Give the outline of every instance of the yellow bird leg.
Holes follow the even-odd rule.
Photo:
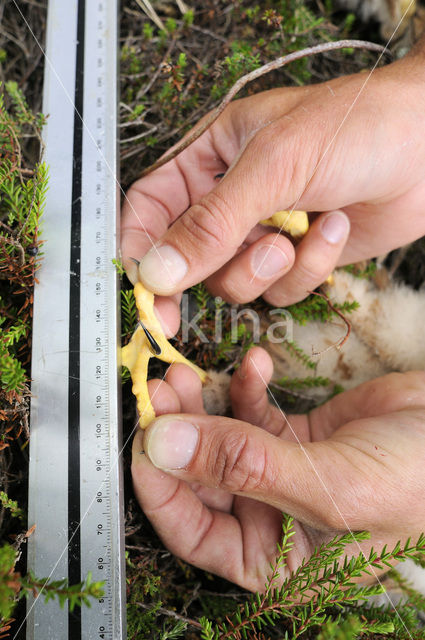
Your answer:
[[[404,20],[407,20],[410,16],[414,14],[416,9],[416,0],[413,1],[409,0],[403,0],[401,1],[400,12],[401,16],[403,16]]]
[[[194,370],[204,383],[208,375],[200,368],[181,355],[168,341],[165,336],[161,325],[154,312],[154,295],[139,282],[134,287],[135,298],[140,320],[157,343],[161,350],[160,354],[156,355],[152,352],[150,343],[142,327],[137,328],[128,344],[122,348],[122,364],[129,369],[133,383],[132,391],[136,397],[139,416],[139,423],[142,428],[147,427],[156,416],[149,396],[147,384],[148,366],[151,357],[157,357],[167,363],[181,363],[185,364]]]
[[[146,289],[139,281],[134,288],[136,303],[140,319],[150,333],[161,349],[161,354],[157,357],[165,362],[171,363],[176,362],[185,364],[194,370],[198,375],[203,383],[206,381],[207,375],[202,369],[188,360],[183,356],[170,344],[165,336],[161,325],[154,312],[154,294]]]
[[[129,343],[121,349],[121,355],[122,365],[126,366],[130,371],[136,366],[138,356],[145,344],[146,337],[140,327],[137,327]]]
[[[144,429],[155,417],[155,413],[149,396],[147,384],[148,366],[151,355],[146,338],[142,347],[137,356],[135,364],[130,370],[133,383],[132,389],[133,393],[136,397],[137,403],[137,408],[139,416],[139,424]],[[123,365],[125,363],[123,353]]]
[[[271,217],[261,221],[260,224],[267,226],[273,226],[281,229],[296,239],[303,237],[307,232],[309,228],[309,223],[307,213],[304,211],[297,211],[280,211],[275,213]]]

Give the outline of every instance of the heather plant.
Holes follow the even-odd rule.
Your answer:
[[[41,114],[33,114],[16,82],[8,81],[0,94],[0,466],[1,482],[0,501],[0,530],[3,538],[4,529],[1,525],[7,521],[9,530],[13,532],[14,544],[4,539],[0,547],[0,637],[6,637],[11,627],[11,617],[19,598],[41,596],[46,602],[56,597],[62,607],[66,602],[72,610],[75,606],[89,605],[91,597],[102,597],[102,583],[92,582],[90,574],[80,583],[69,586],[66,580],[52,581],[17,569],[23,546],[34,529],[25,530],[26,518],[24,510],[6,491],[10,458],[18,443],[23,448],[27,446],[30,390],[30,373],[29,369],[32,323],[33,288],[42,259],[41,227],[45,197],[48,186],[48,171],[43,159],[42,127],[45,117]],[[26,156],[21,143],[29,137],[34,138],[39,150],[38,158],[33,164]]]

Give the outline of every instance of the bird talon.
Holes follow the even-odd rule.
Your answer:
[[[149,397],[147,384],[148,366],[151,357],[156,357],[170,364],[177,362],[185,364],[194,370],[204,383],[207,378],[206,373],[179,353],[168,341],[164,334],[162,327],[154,312],[154,294],[145,288],[139,281],[134,288],[135,300],[139,315],[138,325],[128,344],[122,348],[122,364],[130,370],[133,385],[132,390],[137,400],[137,406],[140,418],[139,423],[142,428],[146,428],[155,417],[155,413]]]

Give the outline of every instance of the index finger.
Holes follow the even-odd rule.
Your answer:
[[[188,195],[180,172],[176,170],[174,165],[166,165],[159,171],[146,177],[143,182],[139,181],[132,185],[125,196],[122,210],[121,227],[121,248],[123,264],[131,281],[135,284],[138,279],[137,274],[137,266],[132,259],[139,260],[159,239],[166,231],[180,208],[184,210],[188,205]],[[164,191],[162,183],[167,184],[170,188]],[[170,196],[175,194],[173,203]],[[155,195],[161,192],[161,197]]]
[[[137,267],[131,258],[139,260],[153,247],[166,232],[171,224],[190,206],[195,203],[216,185],[214,177],[227,168],[211,141],[209,133],[207,133],[179,156],[147,176],[135,182],[130,188],[125,196],[122,212],[121,227],[121,248],[124,267],[133,283],[137,281]]]

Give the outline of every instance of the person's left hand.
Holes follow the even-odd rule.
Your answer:
[[[336,396],[307,415],[284,416],[278,408],[269,404],[265,387],[272,375],[272,362],[264,350],[256,347],[247,354],[241,367],[233,376],[231,387],[234,419],[206,415],[202,406],[200,381],[192,371],[183,365],[173,365],[167,373],[166,382],[150,381],[149,386],[153,405],[158,416],[144,432],[139,431],[134,439],[132,471],[136,495],[143,509],[167,547],[182,559],[254,591],[263,591],[282,533],[282,511],[295,517],[295,544],[288,557],[287,571],[293,570],[322,543],[330,540],[338,532],[369,530],[372,538],[360,546],[366,555],[372,546],[377,550],[411,536],[415,539],[425,528],[425,372],[391,374]],[[347,554],[359,555],[360,547],[354,543],[346,549]]]

